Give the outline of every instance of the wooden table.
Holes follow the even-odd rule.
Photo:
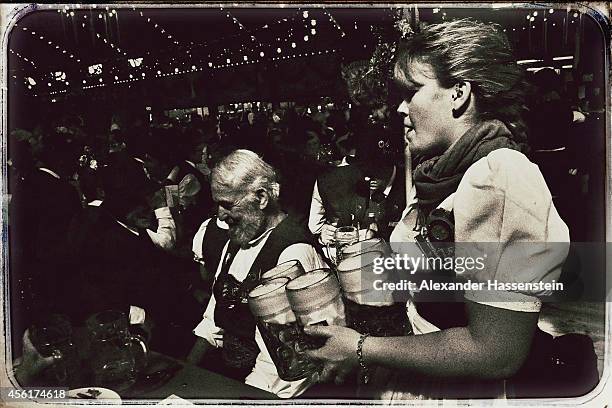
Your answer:
[[[228,400],[275,400],[279,398],[276,395],[253,387],[204,369],[191,365],[185,365],[173,378],[159,388],[150,391],[142,395],[126,397],[122,399],[155,400],[161,400],[173,394],[185,399]]]
[[[276,395],[245,384],[197,366],[191,365],[161,354],[153,352],[149,357],[149,362],[146,372],[150,373],[169,366],[178,365],[178,371],[170,379],[156,387],[143,389],[138,382],[134,386],[120,394],[123,400],[162,400],[173,394],[184,399],[193,400],[199,399],[204,400],[275,400],[279,399]]]

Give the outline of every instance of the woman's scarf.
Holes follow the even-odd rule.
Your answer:
[[[421,163],[416,167],[413,178],[416,188],[418,215],[418,228],[425,226],[429,215],[445,198],[455,192],[464,174],[471,165],[495,150],[505,148],[522,151],[523,147],[513,139],[512,135],[504,123],[497,120],[492,120],[477,124],[471,128],[449,149],[441,155],[425,161]]]

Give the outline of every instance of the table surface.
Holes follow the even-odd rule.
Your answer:
[[[151,353],[150,362],[147,372],[151,372],[170,365],[179,365],[178,370],[168,381],[155,388],[149,389],[138,389],[138,382],[133,389],[120,393],[123,400],[162,400],[173,394],[184,399],[227,400],[274,400],[279,399],[276,395],[245,384],[197,366],[187,364],[157,353]]]

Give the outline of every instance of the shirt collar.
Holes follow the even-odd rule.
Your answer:
[[[140,235],[137,230],[136,230],[132,228],[126,224],[118,220],[115,220],[117,223],[132,233],[138,236]]]
[[[260,243],[266,238],[267,238],[272,231],[275,227],[271,227],[263,232],[261,235],[255,238],[248,242],[248,246],[251,247],[257,246]]]
[[[396,176],[397,168],[394,164],[392,174],[386,187],[383,193],[386,196],[384,197],[388,196],[392,187]]]
[[[61,179],[61,177],[55,172],[47,168],[41,167],[40,170],[49,174],[52,176],[57,179]]]
[[[354,159],[354,156],[344,156],[338,166],[339,167],[341,167],[346,166],[350,164],[348,161],[349,159],[347,158],[352,157],[350,158]]]

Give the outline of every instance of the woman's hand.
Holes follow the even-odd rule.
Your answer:
[[[306,355],[312,359],[321,361],[323,365],[322,371],[314,375],[313,380],[317,382],[328,382],[332,380],[337,384],[342,383],[346,377],[354,368],[358,366],[358,361],[356,352],[360,334],[349,328],[338,326],[306,326],[303,331],[308,335],[327,338],[325,345],[320,349],[306,351]]]

